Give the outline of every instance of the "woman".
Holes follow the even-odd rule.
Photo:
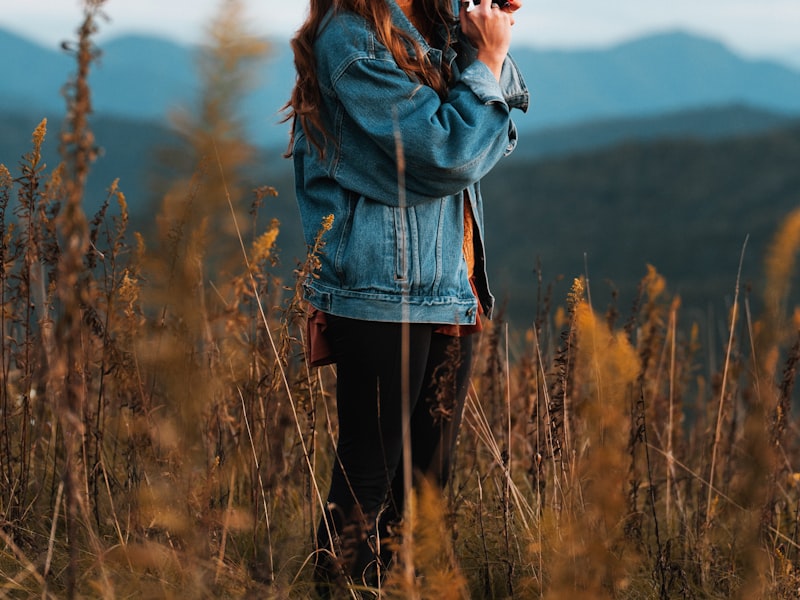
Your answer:
[[[306,239],[311,246],[327,216],[334,215],[317,272],[304,282],[305,296],[311,307],[312,354],[316,363],[337,362],[338,439],[326,513],[319,524],[317,575],[322,583],[348,578],[374,586],[391,556],[385,544],[392,524],[401,520],[411,472],[442,485],[447,479],[469,378],[474,332],[480,328],[479,312],[490,316],[494,300],[488,289],[483,250],[483,208],[478,181],[516,145],[516,130],[509,116],[510,108],[527,109],[528,92],[508,53],[514,12],[522,3],[515,0],[502,9],[486,0],[478,5],[453,6],[453,0],[311,0],[309,15],[293,41],[298,80],[287,108],[294,122],[291,150],[295,165],[296,191]],[[322,345],[331,355],[318,358]]]

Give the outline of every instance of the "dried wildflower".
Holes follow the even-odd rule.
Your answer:
[[[119,299],[125,306],[124,311],[127,317],[131,317],[135,311],[135,306],[138,301],[140,293],[139,282],[130,276],[130,272],[126,270],[118,289],[118,295]]]
[[[664,277],[657,272],[656,268],[653,265],[647,264],[647,273],[644,279],[644,283],[647,294],[650,300],[653,301],[659,297],[664,291],[666,287],[666,283]]]
[[[567,302],[570,312],[574,311],[577,305],[584,299],[586,290],[584,277],[574,278],[573,283],[567,298]]]
[[[261,235],[254,241],[252,251],[252,262],[256,264],[269,259],[279,233],[279,220],[273,219],[268,230]]]
[[[7,189],[11,187],[13,183],[13,179],[8,169],[4,164],[0,163],[0,188]]]
[[[321,267],[319,256],[322,252],[325,245],[324,235],[332,228],[334,221],[334,215],[330,214],[323,219],[319,230],[316,235],[313,246],[309,250],[307,254],[306,261],[302,268],[298,273],[298,285],[301,285],[306,277],[316,277],[316,273]]]
[[[625,518],[627,509],[624,490],[627,468],[627,423],[632,390],[639,372],[638,356],[623,332],[617,333],[610,331],[604,321],[596,316],[586,301],[581,301],[575,307],[577,350],[575,370],[576,391],[583,399],[575,405],[575,415],[584,425],[582,448],[576,460],[577,478],[581,483],[581,511],[575,514],[572,527],[564,543],[572,557],[556,567],[556,576],[553,585],[553,597],[571,597],[565,590],[578,588],[588,593],[608,589],[621,590],[626,584],[626,575],[639,559],[635,553],[621,554],[625,541],[620,525]],[[606,597],[597,593],[591,597]]]
[[[446,352],[447,359],[435,368],[432,377],[436,391],[434,398],[428,399],[431,404],[429,410],[436,424],[452,420],[457,394],[457,375],[461,366],[461,354],[459,348],[461,341],[460,337],[454,337]]]
[[[765,287],[765,298],[768,310],[778,313],[781,308],[786,296],[795,264],[795,257],[800,247],[800,208],[788,215],[780,229],[775,236],[770,246],[765,259],[765,266],[767,283]]]
[[[32,138],[34,152],[38,162],[41,156],[41,148],[43,144],[46,134],[47,130],[47,120],[45,117],[39,124],[34,131]]]

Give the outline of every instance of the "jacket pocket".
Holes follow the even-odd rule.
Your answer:
[[[409,277],[409,262],[410,258],[409,251],[409,221],[407,211],[405,208],[392,207],[395,243],[395,269],[394,276],[396,282],[407,282]]]
[[[382,204],[352,193],[348,205],[348,213],[337,248],[335,259],[335,267],[343,289],[357,291],[394,293],[403,288],[408,277],[408,219],[404,210]]]

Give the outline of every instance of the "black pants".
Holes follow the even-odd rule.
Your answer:
[[[466,396],[472,359],[472,336],[456,337],[435,333],[434,325],[369,322],[329,316],[326,334],[337,361],[337,406],[339,433],[326,514],[322,518],[316,535],[322,561],[318,560],[318,577],[328,581],[343,573],[358,582],[376,583],[375,569],[379,558],[385,563],[390,555],[384,547],[378,554],[375,541],[387,535],[388,525],[402,517],[404,505],[403,450],[403,391],[407,390],[409,403],[411,460],[416,476],[426,476],[443,486],[449,476],[451,459]],[[408,385],[402,383],[404,359],[407,363]],[[403,343],[403,327],[407,330],[407,344]]]

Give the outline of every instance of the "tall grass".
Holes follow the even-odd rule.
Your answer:
[[[205,64],[208,89],[200,118],[180,121],[191,147],[190,176],[177,178],[165,193],[156,231],[148,235],[128,231],[128,199],[113,181],[97,215],[85,216],[86,187],[97,142],[91,134],[88,76],[97,52],[92,41],[102,2],[89,2],[75,46],[76,76],[67,86],[68,124],[61,136],[62,163],[48,170],[41,155],[50,134],[43,120],[16,168],[0,165],[0,423],[0,597],[237,597],[296,598],[311,597],[312,542],[333,457],[335,368],[309,368],[303,349],[304,306],[295,287],[274,277],[279,223],[259,228],[257,214],[268,208],[275,191],[265,185],[249,193],[241,188],[238,172],[250,154],[235,123],[236,76],[222,94],[221,73],[231,76],[264,51],[240,29],[239,3],[224,2]],[[800,216],[793,214],[783,224],[765,261],[764,315],[752,315],[746,294],[717,347],[701,347],[696,325],[684,319],[679,301],[653,266],[643,277],[638,300],[619,329],[616,312],[596,313],[587,281],[578,278],[563,303],[544,290],[529,331],[513,331],[501,321],[488,325],[482,336],[453,475],[444,493],[424,487],[415,492],[409,517],[401,526],[414,539],[414,552],[389,573],[379,595],[388,598],[795,598],[800,588],[798,541],[800,481],[792,395],[800,347],[800,320],[786,301],[800,241]],[[728,355],[723,368],[706,380],[698,366],[704,351]],[[328,222],[300,272],[313,274]],[[354,585],[348,596],[371,593]]]

